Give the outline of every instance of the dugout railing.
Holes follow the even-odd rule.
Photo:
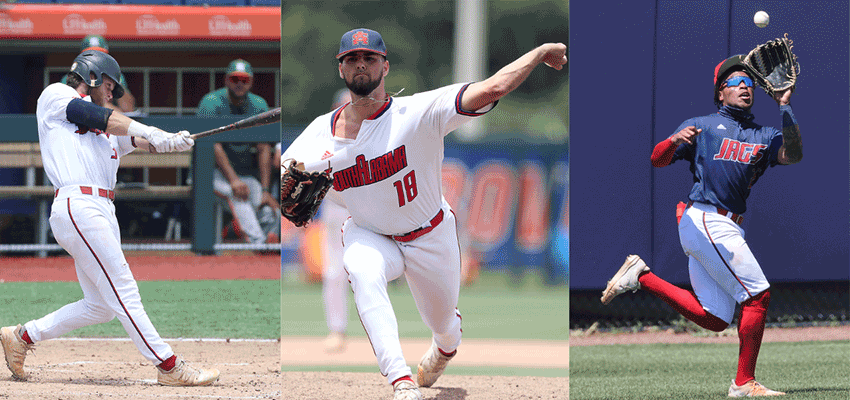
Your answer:
[[[160,166],[178,168],[188,168],[189,174],[184,184],[165,186],[141,185],[116,189],[117,200],[186,200],[190,206],[192,229],[191,243],[152,242],[148,243],[121,243],[124,250],[190,250],[197,254],[213,254],[228,250],[280,251],[280,244],[220,243],[221,223],[221,211],[212,188],[212,179],[215,166],[213,146],[217,142],[276,142],[280,140],[280,126],[276,124],[229,132],[198,140],[190,153],[153,155],[133,152],[121,158],[122,167]],[[37,203],[36,232],[36,243],[22,244],[0,244],[0,253],[11,252],[34,252],[39,256],[46,256],[48,252],[61,250],[58,244],[48,242],[48,221],[49,206],[53,195],[52,186],[44,174],[38,150],[37,122],[34,115],[0,115],[0,121],[6,129],[0,132],[0,143],[5,151],[0,162],[0,168],[21,168],[26,176],[25,185],[9,186],[0,186],[0,199],[28,199]],[[234,118],[158,117],[147,117],[138,121],[170,131],[186,130],[197,132],[232,123]]]

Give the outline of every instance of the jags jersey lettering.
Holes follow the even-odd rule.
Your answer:
[[[349,188],[363,186],[387,179],[407,166],[406,151],[403,145],[385,154],[373,159],[367,161],[362,153],[355,157],[355,165],[349,167],[338,171],[333,174],[334,179],[333,184],[334,190],[341,192]]]
[[[718,153],[713,156],[713,160],[720,160],[731,161],[746,164],[755,164],[762,156],[767,146],[763,144],[753,144],[739,141],[728,138],[724,138]]]
[[[83,135],[89,132],[93,132],[97,135],[104,134],[108,139],[110,135],[110,134],[101,130],[94,128],[90,128],[86,126],[78,124],[76,124],[78,128],[78,130],[74,132],[77,133],[81,135]]]

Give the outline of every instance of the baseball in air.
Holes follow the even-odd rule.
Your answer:
[[[769,23],[770,18],[768,14],[764,11],[757,11],[752,19],[757,27],[762,28],[766,27]]]

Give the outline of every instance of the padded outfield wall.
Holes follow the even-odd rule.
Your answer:
[[[733,54],[746,53],[756,45],[789,33],[803,71],[791,102],[801,128],[805,157],[798,165],[770,167],[753,188],[743,224],[749,244],[771,283],[842,281],[846,309],[846,282],[850,273],[848,243],[848,1],[639,1],[617,2],[571,1],[570,69],[572,78],[571,101],[571,291],[601,289],[629,254],[639,254],[659,276],[676,284],[688,284],[687,261],[679,243],[675,217],[675,203],[686,200],[693,180],[685,161],[663,168],[652,168],[649,157],[655,144],[667,138],[684,119],[717,112],[711,100],[713,69],[718,62]],[[754,113],[759,124],[777,126],[781,125],[777,104],[760,89],[756,89]],[[765,10],[771,15],[771,24],[762,30],[754,25],[751,18],[757,10]]]

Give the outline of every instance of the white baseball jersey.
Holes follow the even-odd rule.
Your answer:
[[[49,179],[55,188],[74,185],[87,185],[110,189],[114,189],[120,157],[134,150],[132,137],[111,135],[94,129],[90,131],[67,120],[66,109],[72,99],[81,99],[91,102],[91,96],[82,97],[76,90],[63,83],[54,83],[45,88],[38,100],[36,114],[38,122],[39,142],[44,167]]]
[[[442,203],[441,168],[444,155],[443,137],[472,118],[487,112],[467,112],[460,109],[460,99],[468,84],[455,84],[442,88],[405,97],[392,98],[375,114],[363,121],[357,139],[342,139],[334,135],[334,123],[347,104],[314,120],[283,154],[282,161],[291,158],[304,163],[308,171],[329,170],[334,179],[333,191],[339,195],[338,199],[349,211],[353,220],[360,226],[381,234],[390,235],[405,234],[425,225],[439,212]],[[335,202],[333,193],[328,198]]]

